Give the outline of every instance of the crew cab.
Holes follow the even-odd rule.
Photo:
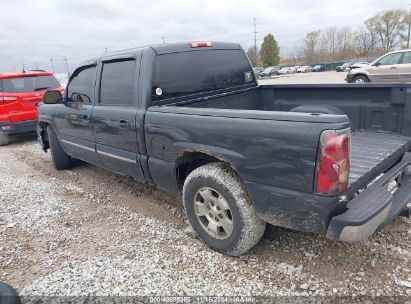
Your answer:
[[[62,89],[59,83],[52,73],[43,71],[22,71],[24,72],[14,73],[0,74],[0,146],[9,144],[8,135],[13,134],[27,132],[32,132],[36,130],[37,122],[37,118],[36,105],[41,102],[44,92],[48,89]]]
[[[409,211],[407,205],[411,200],[411,86],[406,84],[324,85],[259,85],[244,51],[236,43],[195,42],[150,46],[110,53],[83,63],[73,72],[63,96],[59,91],[47,91],[38,109],[39,121],[37,132],[43,151],[50,150],[55,168],[59,170],[71,168],[74,159],[79,159],[156,186],[172,195],[181,196],[189,221],[201,240],[214,249],[228,255],[241,255],[259,242],[268,223],[301,231],[325,234],[328,238],[343,241],[357,241],[366,238]]]

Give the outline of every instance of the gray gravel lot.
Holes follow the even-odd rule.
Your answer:
[[[5,147],[0,147],[0,281],[5,281],[15,286],[21,294],[28,296],[39,295],[249,295],[257,296],[306,295],[359,295],[378,296],[382,295],[411,296],[411,282],[410,261],[411,221],[403,217],[370,239],[356,244],[345,244],[328,240],[322,236],[271,227],[260,244],[246,255],[236,258],[224,256],[211,250],[196,239],[188,237],[184,232],[186,224],[180,199],[175,199],[160,191],[129,178],[80,162],[70,171],[55,171],[52,167],[50,154],[43,153],[33,137],[26,136]]]

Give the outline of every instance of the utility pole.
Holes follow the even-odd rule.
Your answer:
[[[53,74],[55,74],[53,60],[54,59],[50,58],[52,70]]]
[[[70,77],[70,74],[67,62],[67,58],[68,57],[64,56],[64,60],[67,73],[68,77]]]
[[[253,18],[254,32],[253,31],[254,35],[254,44],[255,60],[255,65],[257,62],[258,57],[257,48],[257,37],[256,24],[257,26],[256,22],[256,18]]]
[[[166,42],[165,38],[167,37],[163,36],[162,37],[162,43],[165,44]]]
[[[410,3],[410,7],[408,19],[408,30],[407,49],[411,48],[410,47],[410,42],[411,26],[411,5]]]

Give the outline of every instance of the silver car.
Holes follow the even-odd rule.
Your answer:
[[[347,76],[346,81],[349,83],[380,82],[411,82],[411,49],[406,49],[408,50],[395,51],[388,53],[366,66],[353,69],[351,69]]]

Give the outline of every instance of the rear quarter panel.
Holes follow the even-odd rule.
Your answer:
[[[215,157],[230,164],[237,171],[244,181],[251,182],[311,193],[313,188],[317,149],[320,133],[326,129],[339,129],[348,127],[348,120],[347,116],[327,115],[320,115],[324,117],[332,117],[331,122],[315,117],[309,117],[308,121],[304,121],[310,114],[292,113],[266,112],[260,111],[181,108],[175,107],[152,107],[147,111],[145,119],[145,134],[150,170],[155,184],[170,192],[176,191],[176,184],[170,183],[170,179],[175,179],[175,161],[186,152],[201,152]]]

